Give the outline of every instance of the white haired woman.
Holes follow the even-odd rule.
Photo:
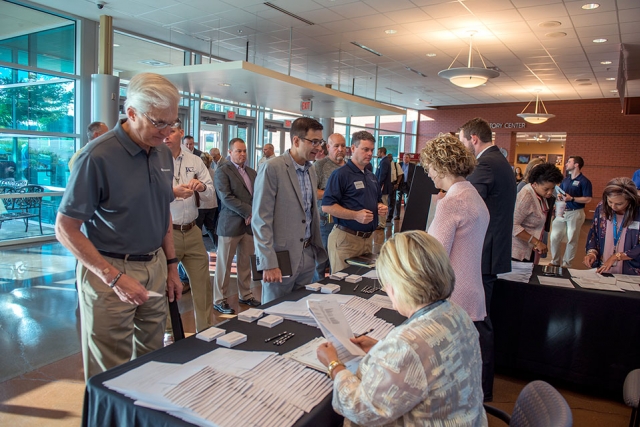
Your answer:
[[[377,263],[379,277],[396,310],[408,319],[379,342],[365,335],[351,340],[367,353],[360,363],[355,374],[349,372],[339,360],[334,346],[329,343],[321,345],[317,351],[318,360],[328,367],[330,375],[334,380],[333,409],[345,417],[345,426],[357,425],[376,426],[428,426],[437,425],[477,427],[488,425],[483,403],[481,380],[482,364],[477,330],[466,312],[448,299],[454,288],[455,277],[446,252],[438,241],[423,231],[410,231],[395,235],[383,245]]]

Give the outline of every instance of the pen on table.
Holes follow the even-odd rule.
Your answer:
[[[285,331],[275,336],[265,339],[265,342],[269,342],[273,340],[283,336],[283,335],[287,334],[287,331]]]
[[[370,329],[369,330],[355,336],[355,338],[358,338],[362,336],[365,336],[374,331],[374,329],[372,328]]]
[[[358,288],[359,284],[360,283],[356,284],[353,290],[355,292]]]

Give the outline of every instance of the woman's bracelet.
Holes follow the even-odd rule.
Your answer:
[[[595,249],[591,249],[587,251],[587,255],[594,255],[597,259],[598,253],[599,252]]]
[[[328,369],[327,373],[330,379],[331,378],[332,380],[332,374],[336,367],[337,368],[339,366],[344,366],[344,364],[338,360],[334,360],[328,365]]]

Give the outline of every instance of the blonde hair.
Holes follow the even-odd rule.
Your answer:
[[[439,135],[427,142],[426,146],[422,150],[420,154],[420,159],[422,167],[428,172],[430,166],[440,175],[449,175],[466,177],[472,173],[477,163],[475,156],[462,143],[459,139],[452,135],[440,133]]]
[[[378,274],[383,284],[392,286],[398,305],[402,307],[413,308],[448,298],[453,291],[455,282],[455,275],[450,263],[448,254],[440,243],[435,238],[420,230],[396,233],[384,244],[377,260],[377,268]]]
[[[530,175],[532,170],[537,166],[543,163],[545,163],[545,160],[541,158],[535,158],[530,161],[527,165],[523,176],[523,180],[528,183],[529,175]]]

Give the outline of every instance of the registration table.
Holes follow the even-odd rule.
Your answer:
[[[529,377],[557,379],[585,390],[621,396],[624,379],[628,372],[640,367],[640,292],[617,292],[582,289],[578,286],[574,289],[540,285],[537,278],[542,272],[542,268],[537,266],[529,284],[498,280],[494,288],[491,315],[495,333],[495,358],[497,371],[505,373],[523,373]],[[564,271],[564,277],[569,278],[568,272]]]
[[[170,363],[185,363],[219,347],[213,342],[208,343],[192,336],[91,378],[86,386],[83,414],[83,426],[187,426],[192,425],[166,413],[134,405],[133,400],[104,386],[103,382],[118,376],[151,361]],[[320,329],[287,320],[272,328],[260,327],[255,323],[240,322],[236,317],[217,326],[229,332],[236,331],[246,334],[248,341],[233,348],[238,350],[261,351],[271,351],[283,354],[301,346],[313,339],[322,336]],[[294,426],[342,426],[343,418],[335,413],[331,407],[331,393],[309,413],[300,418]],[[376,316],[396,325],[401,323],[406,319],[394,311],[380,308]],[[354,291],[355,285],[344,281],[335,282],[326,278],[322,283],[338,283],[341,287],[341,294],[352,294],[366,299],[372,296]],[[265,343],[265,339],[284,331],[292,332],[296,335],[281,346],[274,346],[271,342]],[[259,307],[261,309],[286,301],[296,301],[315,292],[303,290],[294,292],[286,297]],[[367,268],[349,267],[345,272],[362,275],[370,270]],[[359,289],[374,284],[374,280],[363,278],[359,285]],[[237,425],[243,425],[240,419]]]

